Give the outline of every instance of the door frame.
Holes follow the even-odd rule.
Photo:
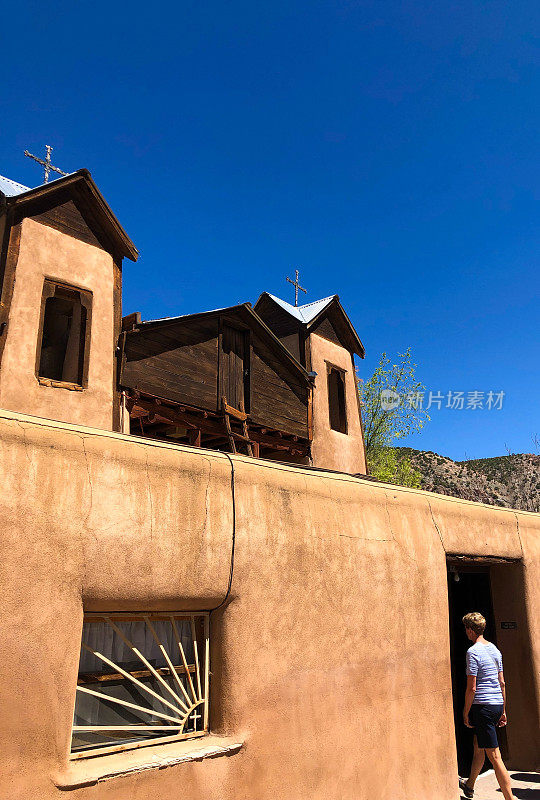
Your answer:
[[[500,566],[515,566],[523,562],[521,558],[510,558],[490,556],[474,556],[448,553],[446,556],[447,574],[449,581],[451,573],[478,573],[487,574],[489,579],[489,593],[490,609],[492,617],[492,635],[493,643],[498,647],[498,638],[497,623],[498,611],[496,599],[493,593],[492,567]],[[452,700],[455,723],[459,724],[460,716],[455,710],[454,702],[460,705],[462,698],[454,698],[454,680],[455,670],[462,668],[465,670],[465,664],[459,665],[452,659],[453,625],[450,603],[450,591],[448,601],[449,642],[451,665]],[[505,760],[508,756],[508,743],[505,729],[501,729],[499,738],[501,753]],[[472,736],[471,738],[471,758],[472,756]],[[456,732],[456,747],[457,745],[457,730]]]
[[[236,320],[232,320],[228,317],[220,316],[218,322],[218,355],[217,388],[216,407],[217,411],[221,411],[221,402],[224,364],[223,361],[223,331],[225,326],[243,334],[244,340],[243,379],[244,407],[244,411],[249,414],[251,407],[251,331],[249,327],[243,325]],[[230,398],[227,398],[227,402],[232,405]]]

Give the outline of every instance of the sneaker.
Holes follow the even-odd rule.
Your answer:
[[[467,786],[466,779],[460,778],[459,779],[459,786],[466,798],[473,798],[474,794],[474,790]]]

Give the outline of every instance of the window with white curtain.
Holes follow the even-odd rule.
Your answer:
[[[208,731],[209,667],[209,618],[207,613],[86,614],[84,618],[72,737],[72,757],[76,757],[127,748],[141,744],[200,736]]]

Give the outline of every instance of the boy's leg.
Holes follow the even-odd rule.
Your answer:
[[[486,748],[486,753],[494,769],[496,777],[505,800],[516,800],[512,792],[510,777],[502,759],[499,748]]]
[[[474,751],[472,763],[469,777],[466,782],[466,784],[469,788],[473,789],[476,781],[484,764],[485,758],[485,750],[478,747],[478,743],[476,735],[474,737]]]

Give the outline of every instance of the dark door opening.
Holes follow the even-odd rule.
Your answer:
[[[490,569],[488,565],[470,565],[457,562],[448,562],[448,585],[450,636],[451,666],[454,714],[459,775],[468,777],[473,753],[473,731],[463,724],[462,716],[466,684],[466,651],[471,644],[465,634],[461,619],[467,612],[478,611],[485,617],[487,625],[484,637],[497,645],[491,588]],[[504,731],[499,736],[503,758],[505,749]],[[487,759],[483,769],[492,768]]]
[[[223,323],[221,338],[220,371],[220,392],[219,403],[222,396],[226,397],[227,403],[235,408],[249,412],[250,408],[249,377],[249,340],[247,332],[236,329]]]

